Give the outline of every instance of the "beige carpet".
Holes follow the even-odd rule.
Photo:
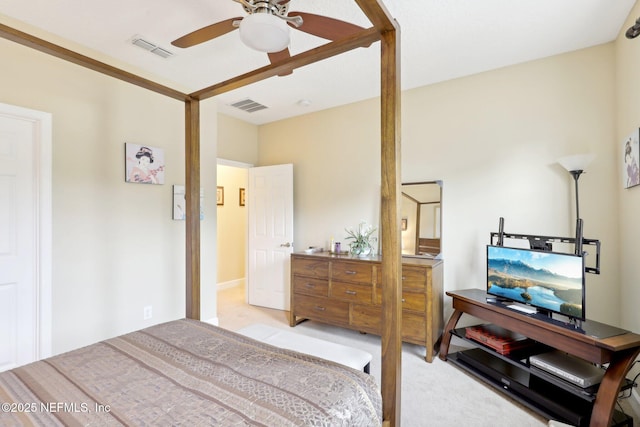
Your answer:
[[[403,345],[402,364],[402,395],[401,422],[404,427],[479,426],[503,427],[546,426],[547,420],[465,373],[451,364],[436,358],[433,363],[427,363],[424,359],[424,348],[406,343]],[[358,348],[373,354],[371,373],[380,382],[380,337],[309,321],[304,322],[293,328],[289,327],[286,312],[248,305],[245,301],[243,286],[237,286],[218,292],[218,314],[220,326],[232,330],[236,330],[254,323],[262,323],[294,332]]]

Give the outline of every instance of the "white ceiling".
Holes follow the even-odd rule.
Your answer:
[[[401,83],[404,90],[605,43],[615,39],[636,0],[384,0],[386,7],[399,23],[401,30]],[[0,0],[0,22],[24,30],[36,28],[39,36],[70,48],[80,48],[85,53],[112,64],[185,92],[196,91],[268,64],[267,54],[254,51],[241,44],[237,30],[195,47],[180,49],[169,44],[176,38],[210,24],[245,14],[241,5],[230,0]],[[260,124],[379,96],[379,42],[366,49],[358,49],[294,71],[293,75],[273,78],[218,96],[218,111],[255,124]],[[290,0],[290,10],[326,15],[366,27],[372,26],[353,0],[314,1]],[[325,43],[326,41],[292,29],[290,50],[293,55]],[[168,59],[163,59],[131,44],[131,39],[136,35],[176,54]],[[227,105],[245,98],[250,98],[270,108],[249,114]],[[304,98],[312,103],[306,107],[297,104]]]

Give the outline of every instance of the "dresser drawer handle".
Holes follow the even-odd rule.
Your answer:
[[[319,306],[316,305],[315,308],[315,310],[321,311],[325,311],[326,309],[325,307]]]
[[[402,276],[402,280],[405,280],[406,278],[406,276]]]
[[[346,270],[345,273],[345,274],[350,275],[354,275],[358,273],[355,271],[350,270]]]
[[[350,290],[346,290],[345,293],[349,295],[354,295],[354,297],[357,293],[356,291]]]
[[[407,301],[406,300],[405,298],[401,298],[403,299],[401,300],[403,303]]]
[[[311,283],[307,283],[306,282],[305,287],[310,289],[315,288],[315,284]]]

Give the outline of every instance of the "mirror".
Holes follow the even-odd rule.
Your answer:
[[[402,228],[402,255],[431,258],[439,257],[441,250],[441,212],[442,190],[442,181],[431,181],[429,182],[403,183],[401,187],[402,195],[401,212]]]

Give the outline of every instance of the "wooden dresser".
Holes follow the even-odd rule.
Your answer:
[[[364,258],[352,257],[348,255],[334,255],[323,252],[311,254],[296,253],[291,255],[291,299],[290,326],[294,326],[304,320],[308,319],[369,333],[381,335],[381,313],[382,291],[381,257],[375,256]],[[443,312],[442,308],[443,294],[443,265],[442,260],[402,257],[402,300],[403,304],[402,325],[402,341],[425,346],[426,351],[425,360],[431,362],[435,354],[434,348],[441,335],[443,328]]]

